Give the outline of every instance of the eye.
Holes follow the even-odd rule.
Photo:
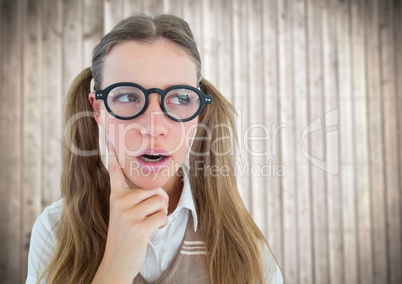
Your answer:
[[[178,90],[174,91],[168,95],[167,100],[168,103],[174,105],[188,105],[193,103],[198,99],[198,95],[192,91],[190,90]]]
[[[141,99],[139,95],[135,93],[122,93],[124,94],[119,94],[114,96],[113,98],[113,102],[120,103],[140,103],[141,101]]]
[[[175,96],[170,98],[169,102],[173,104],[180,105],[188,104],[190,102],[190,98],[189,98],[188,94],[187,94],[180,93]]]

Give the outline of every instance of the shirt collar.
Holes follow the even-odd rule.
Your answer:
[[[194,227],[194,231],[197,231],[198,225],[198,219],[194,201],[190,183],[188,176],[188,168],[186,165],[182,165],[183,171],[183,187],[180,199],[179,200],[176,210],[180,210],[180,208],[185,208],[189,210],[190,210],[191,214],[192,214]]]

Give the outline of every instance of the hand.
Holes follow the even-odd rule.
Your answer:
[[[159,228],[164,227],[168,221],[167,215],[168,211],[169,198],[166,192],[162,188],[152,189],[130,188],[127,184],[125,176],[120,166],[112,143],[108,141],[109,155],[109,171],[111,184],[110,207],[110,214],[108,232],[106,246],[104,256],[92,283],[131,283],[140,270],[144,261],[147,247],[150,236]]]

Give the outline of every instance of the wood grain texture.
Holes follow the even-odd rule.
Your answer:
[[[314,279],[315,283],[330,283],[329,272],[328,222],[328,203],[326,181],[326,174],[318,165],[312,165],[310,174],[311,176],[311,197],[312,203],[311,208],[312,216],[313,238]],[[318,120],[323,120],[324,116],[324,112],[323,79],[322,75],[323,71],[323,57],[322,44],[323,40],[322,25],[322,10],[325,2],[310,0],[307,3],[308,20],[307,33],[309,43],[308,48],[308,74],[309,106],[308,111],[310,124]],[[311,132],[308,137],[310,154],[315,161],[319,160],[323,161],[325,156],[324,144],[326,132],[325,126],[321,125],[318,131]]]
[[[308,76],[307,59],[307,49],[308,45],[306,32],[307,24],[306,2],[301,0],[294,0],[291,7],[292,19],[292,45],[293,69],[292,67],[293,84],[292,91],[294,95],[294,101],[295,145],[296,180],[295,184],[296,204],[296,219],[297,263],[298,276],[296,282],[305,284],[314,282],[312,274],[313,269],[312,248],[312,233],[310,191],[310,164],[303,154],[303,141],[304,143],[303,131],[309,123],[307,110],[309,105],[307,80]],[[300,70],[301,72],[295,71]]]
[[[293,283],[297,282],[298,275],[297,266],[297,257],[293,254],[297,251],[296,228],[296,172],[297,170],[295,160],[295,117],[294,94],[292,88],[294,82],[293,73],[293,64],[292,47],[293,43],[292,34],[292,17],[290,1],[278,1],[277,12],[279,16],[278,24],[279,68],[279,89],[280,111],[280,122],[286,123],[286,126],[280,137],[280,161],[286,168],[287,174],[285,178],[281,179],[281,184],[283,209],[283,238],[285,244],[283,254],[284,259],[283,268],[286,282]]]
[[[251,140],[244,144],[250,157],[248,161],[251,171],[246,175],[250,181],[250,197],[251,205],[250,210],[254,216],[254,220],[259,228],[265,232],[265,223],[266,225],[264,210],[264,197],[266,193],[266,183],[267,177],[263,175],[268,172],[263,167],[266,162],[265,146],[270,137],[270,130],[264,122],[264,106],[262,103],[262,98],[253,94],[263,94],[262,82],[263,76],[262,56],[263,52],[262,43],[262,14],[258,12],[262,7],[261,1],[257,0],[247,7],[248,22],[247,26],[248,28],[247,32],[248,36],[247,45],[248,55],[247,59],[248,63],[248,70],[253,71],[248,73],[248,91],[250,95],[248,99],[248,117],[247,126],[243,135]],[[225,66],[221,65],[219,70],[228,70],[226,74],[230,73],[230,65]],[[219,88],[225,90],[224,94],[231,92],[226,88],[222,86]],[[219,78],[224,77],[224,72],[219,72]],[[219,53],[220,59],[225,52]],[[220,40],[217,46],[223,46]],[[229,78],[225,77],[228,83]],[[229,48],[226,53],[230,52]]]
[[[104,0],[103,7],[104,5],[104,27],[103,34],[105,34],[109,32],[123,17],[128,16],[123,12],[128,11],[127,15],[131,13],[131,2],[133,1],[127,0]],[[139,3],[137,2],[143,2],[137,0],[133,2],[137,4]]]
[[[143,4],[143,8],[142,12],[153,15],[158,15],[163,13],[164,9],[164,1],[162,0],[156,0],[150,1],[142,0]],[[182,5],[178,5],[178,7],[182,8]],[[179,13],[180,15],[183,13]]]
[[[328,193],[327,197],[328,207],[328,235],[329,257],[329,272],[331,283],[343,283],[344,279],[344,266],[338,264],[343,262],[344,254],[343,244],[342,211],[342,199],[339,169],[339,111],[339,93],[337,69],[338,65],[337,50],[336,46],[337,40],[336,26],[337,22],[337,10],[336,1],[326,1],[322,19],[323,27],[323,63],[324,85],[324,101],[326,136],[326,148],[325,161],[327,169],[331,171],[327,176],[327,185]],[[333,131],[328,131],[332,128]]]
[[[44,71],[41,78],[42,105],[41,128],[42,141],[41,145],[43,150],[41,157],[41,163],[42,169],[41,178],[42,182],[41,201],[42,209],[61,197],[60,196],[61,158],[61,146],[64,130],[62,122],[63,112],[63,99],[65,95],[62,91],[66,84],[63,80],[63,53],[62,0],[43,0],[42,43],[43,53],[41,65]]]
[[[28,258],[29,245],[32,227],[32,225],[42,210],[41,203],[41,193],[42,183],[41,176],[42,172],[41,161],[42,149],[41,125],[42,107],[41,76],[43,73],[41,62],[42,56],[42,14],[41,16],[42,5],[41,1],[27,0],[24,2],[23,11],[24,18],[23,25],[23,52],[22,56],[23,70],[22,84],[23,88],[22,93],[22,157],[23,161],[22,168],[22,183],[21,210],[22,215],[21,238],[22,257],[21,262],[21,275],[26,275],[27,271],[26,259]]]
[[[364,19],[364,1],[356,0],[358,1],[351,1],[352,57],[352,75],[353,79],[352,86],[352,90],[354,105],[354,153],[355,167],[354,172],[355,176],[356,188],[357,239],[358,263],[358,275],[359,283],[373,283],[373,266],[372,243],[371,203],[370,193],[369,160],[368,118],[367,113],[368,95],[366,71],[366,55],[368,51],[366,47],[365,36],[366,31],[365,26],[360,24]]]
[[[242,172],[249,158],[248,153],[245,149],[244,140],[244,133],[248,126],[247,122],[248,112],[248,101],[244,99],[244,95],[249,91],[247,90],[248,84],[247,77],[248,73],[247,58],[247,42],[243,39],[247,37],[247,16],[245,2],[240,0],[237,0],[232,2],[232,17],[233,33],[232,38],[233,58],[235,59],[233,62],[233,89],[234,94],[232,103],[237,113],[237,119],[236,121],[239,138],[239,147],[236,151],[237,164]],[[250,210],[251,206],[251,198],[250,193],[249,180],[246,175],[239,174],[236,176],[238,185],[239,191],[247,208]],[[205,32],[203,32],[202,42],[204,43],[205,39],[204,36]],[[205,51],[204,47],[201,52]]]
[[[246,207],[268,240],[282,270],[286,283],[400,283],[402,279],[401,263],[402,259],[402,151],[399,146],[402,136],[402,1],[382,0],[240,0],[202,1],[182,0],[0,0],[0,162],[0,278],[2,283],[25,283],[30,232],[36,218],[45,207],[60,197],[61,149],[64,132],[62,119],[64,99],[71,80],[85,67],[90,66],[92,49],[117,22],[130,15],[143,12],[153,15],[168,13],[183,17],[192,29],[201,55],[203,66],[202,74],[215,85],[233,104],[238,113],[236,123],[239,134],[239,144],[235,148],[238,187]]]
[[[264,103],[264,119],[266,126],[271,130],[271,142],[267,141],[266,149],[268,153],[266,157],[266,164],[275,163],[278,167],[283,165],[280,159],[280,140],[281,134],[285,129],[280,120],[280,112],[279,108],[280,102],[279,95],[279,65],[278,30],[278,17],[277,10],[278,0],[262,1],[262,12],[264,16],[262,20],[263,40],[263,81]],[[283,203],[279,201],[282,195],[281,186],[281,177],[277,175],[274,170],[268,178],[265,188],[267,192],[265,201],[266,213],[266,228],[265,235],[282,268],[283,260],[283,252],[284,242],[282,237],[283,233],[282,227],[283,213]]]
[[[5,168],[2,164],[0,167],[0,244],[5,243],[6,239],[6,224],[7,220],[6,219],[5,212],[7,201],[5,197],[6,192],[5,183]],[[0,161],[4,161],[4,150],[2,150],[4,146],[6,133],[5,121],[2,119],[0,119]],[[4,253],[0,253],[0,279],[5,278],[6,270],[5,262],[7,261],[7,255]],[[3,48],[1,43],[0,46],[0,67],[1,65],[0,74],[0,86],[2,86],[3,78]],[[2,43],[4,39],[3,25],[2,24],[0,27],[0,40]],[[6,106],[2,103],[0,106],[1,113],[4,113]],[[3,7],[3,2],[0,2],[0,15],[2,15]],[[3,92],[1,89],[0,94],[0,98],[3,99]],[[3,251],[3,247],[1,247],[1,251]]]
[[[389,275],[384,267],[388,267],[386,243],[385,208],[385,192],[384,187],[385,183],[384,170],[384,147],[383,143],[382,106],[383,101],[380,84],[381,78],[380,53],[379,30],[379,1],[375,0],[371,0],[366,5],[366,24],[369,32],[366,39],[367,51],[367,67],[368,89],[368,116],[370,128],[369,135],[370,166],[372,213],[372,225],[373,241],[372,245],[373,253],[373,283],[387,283]]]
[[[394,35],[395,43],[394,41],[395,69],[395,91],[397,102],[397,108],[398,120],[397,124],[398,142],[402,141],[402,80],[399,79],[402,78],[402,35],[400,31],[402,24],[402,4],[400,0],[394,7],[393,27]],[[400,187],[402,184],[402,149],[398,146],[398,152],[399,168],[397,171],[399,183]],[[400,188],[399,190],[399,210],[400,228],[402,228],[402,196]],[[402,244],[402,235],[401,233],[399,244]],[[402,248],[400,252],[402,255]]]
[[[82,53],[83,67],[88,67],[91,65],[92,57],[92,52],[94,48],[99,42],[103,36],[104,24],[104,20],[103,13],[104,7],[103,3],[95,0],[85,0],[82,5],[83,16],[82,17],[82,41],[83,49]]]
[[[13,20],[22,18],[22,2],[12,1],[2,1],[1,28],[2,60],[2,69],[1,76],[3,77],[1,88],[3,109],[2,107],[1,119],[4,123],[4,132],[2,148],[3,153],[2,157],[3,179],[3,195],[0,197],[7,201],[4,209],[2,207],[2,214],[5,222],[2,227],[4,238],[2,245],[2,253],[6,256],[0,266],[2,277],[2,283],[9,284],[22,282],[21,270],[24,271],[22,268],[22,233],[21,229],[22,221],[22,206],[21,201],[22,189],[22,164],[23,160],[22,153],[22,87],[21,80],[23,77],[21,57],[23,45],[22,34],[22,22]]]
[[[402,274],[401,266],[402,262],[401,253],[402,245],[399,241],[401,237],[400,217],[399,214],[400,210],[399,197],[400,186],[398,178],[398,171],[399,163],[397,153],[399,144],[397,132],[395,130],[397,127],[395,80],[395,57],[393,24],[394,16],[392,1],[387,0],[380,2],[380,13],[379,17],[380,23],[380,36],[381,68],[381,91],[382,95],[383,133],[385,176],[385,205],[386,227],[387,259],[388,263],[387,272],[389,279],[389,283],[399,283],[402,278]]]
[[[62,95],[63,100],[60,111],[64,106],[64,98],[68,91],[69,86],[78,73],[83,70],[83,18],[83,4],[81,0],[63,0],[62,3],[62,60]]]
[[[337,54],[338,58],[339,121],[340,153],[340,165],[342,172],[340,173],[342,201],[342,217],[343,233],[344,255],[344,283],[357,283],[357,268],[356,233],[355,184],[353,171],[354,167],[353,145],[354,131],[353,105],[352,90],[351,57],[351,42],[350,13],[349,0],[338,4],[336,15]]]
[[[196,16],[196,18],[201,19],[201,4],[202,6],[204,1],[195,1],[175,0],[164,0],[163,3],[164,10],[163,8],[164,13],[171,14],[181,17],[184,17],[190,6],[194,7],[192,8],[198,7],[198,16]],[[142,0],[145,1],[147,0]]]

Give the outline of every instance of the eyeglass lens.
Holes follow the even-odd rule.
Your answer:
[[[107,104],[112,111],[119,116],[124,117],[131,117],[137,115],[144,107],[146,103],[146,97],[144,93],[141,89],[131,86],[121,86],[111,89],[107,98]],[[168,91],[163,101],[163,106],[170,116],[179,119],[187,119],[194,115],[198,110],[200,106],[200,99],[198,94],[194,90],[183,88],[179,88]]]

